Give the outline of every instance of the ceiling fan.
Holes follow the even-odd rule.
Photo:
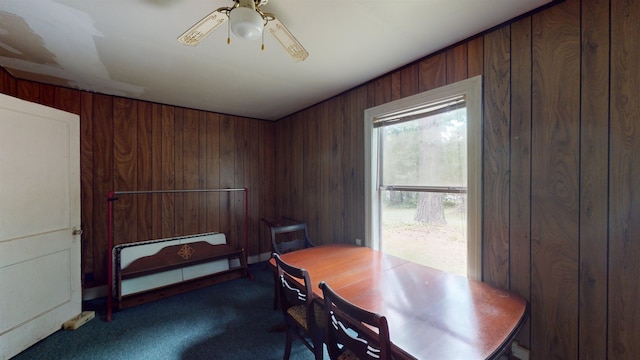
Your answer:
[[[260,8],[270,0],[233,0],[234,4],[229,7],[221,7],[206,16],[190,28],[179,37],[178,41],[185,45],[194,46],[198,45],[202,40],[212,32],[228,21],[230,31],[237,36],[245,39],[254,40],[262,36],[262,49],[264,50],[264,30],[270,33],[296,62],[305,60],[309,54],[288,29],[271,13],[265,13]],[[228,45],[230,42],[230,35],[227,40]]]

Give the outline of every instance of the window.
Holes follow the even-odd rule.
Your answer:
[[[366,244],[376,249],[447,271],[460,273],[479,280],[481,276],[481,79],[480,76],[365,110],[365,174]]]

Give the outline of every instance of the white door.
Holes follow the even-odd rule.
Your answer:
[[[77,115],[61,111],[0,94],[0,359],[8,359],[61,328],[62,323],[81,313],[80,237],[72,232],[80,227],[79,130],[79,120]]]

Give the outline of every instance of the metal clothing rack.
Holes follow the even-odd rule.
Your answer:
[[[249,213],[248,207],[249,201],[248,188],[218,188],[214,189],[173,190],[159,190],[137,191],[110,191],[107,195],[107,248],[107,270],[108,274],[107,305],[107,321],[110,322],[112,313],[113,301],[113,261],[112,256],[114,229],[113,228],[113,214],[114,208],[113,203],[118,200],[117,195],[124,195],[159,194],[192,193],[215,192],[245,192],[245,261],[248,261],[249,219],[248,217]]]

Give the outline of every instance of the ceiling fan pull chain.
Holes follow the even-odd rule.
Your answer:
[[[264,51],[264,32],[266,31],[262,31],[262,41],[261,50]]]
[[[230,21],[227,21],[228,27],[228,34],[227,43],[229,46],[230,42]]]

